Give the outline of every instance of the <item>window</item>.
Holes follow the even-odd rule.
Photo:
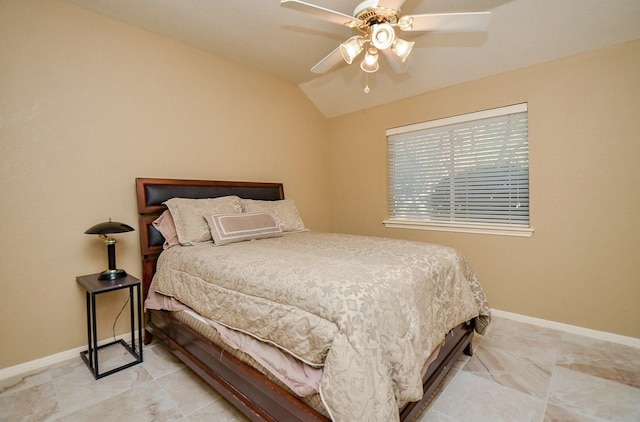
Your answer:
[[[529,223],[529,183],[528,122],[527,103],[510,106],[391,129],[387,131],[388,144],[389,208],[390,218],[384,222],[387,227],[427,229],[526,236],[530,236],[532,232]]]

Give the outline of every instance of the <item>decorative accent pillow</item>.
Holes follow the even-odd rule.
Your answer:
[[[180,244],[179,242],[175,224],[170,211],[166,209],[159,217],[152,222],[153,227],[154,227],[161,233],[165,240],[163,245],[163,249],[167,249]]]
[[[179,241],[181,245],[191,245],[212,240],[210,230],[204,217],[216,214],[229,214],[242,212],[242,205],[238,196],[226,196],[224,197],[200,199],[172,198],[165,202],[174,220]]]
[[[283,232],[302,231],[307,231],[293,200],[289,199],[274,201],[269,201],[242,199],[241,201],[245,212],[271,212]]]
[[[271,213],[263,212],[255,212],[257,213],[227,214],[219,214],[206,217],[215,245],[221,245],[248,240],[252,240],[283,236],[282,231]]]

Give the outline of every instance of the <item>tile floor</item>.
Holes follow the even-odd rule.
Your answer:
[[[495,317],[487,335],[474,337],[475,355],[460,359],[446,379],[442,390],[425,410],[420,420],[442,422],[465,421],[640,421],[640,349],[597,340]],[[150,421],[244,421],[243,416],[159,345],[152,345],[144,349],[144,363],[95,381],[79,357],[30,373],[0,381],[0,421],[117,421],[121,420]],[[122,347],[104,349],[104,367],[122,357]]]

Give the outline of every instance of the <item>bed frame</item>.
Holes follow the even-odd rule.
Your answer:
[[[153,336],[252,421],[329,421],[326,417],[315,410],[247,364],[225,352],[213,342],[173,317],[171,312],[150,310],[145,315],[145,344],[149,344]],[[172,197],[193,198],[209,198],[233,195],[248,199],[269,200],[285,199],[282,183],[210,181],[175,179],[137,178],[136,184],[142,263],[142,278],[145,299],[155,270],[158,256],[162,251],[163,237],[151,224],[166,208],[162,203]],[[463,353],[472,356],[473,321],[455,327],[449,334],[436,360],[429,367],[423,379],[423,397],[421,401],[409,403],[400,410],[400,420],[411,421],[418,417],[457,357]]]

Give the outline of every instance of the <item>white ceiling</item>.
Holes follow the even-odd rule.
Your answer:
[[[69,2],[128,23],[184,42],[226,58],[258,69],[299,85],[307,96],[326,117],[333,117],[479,78],[633,40],[640,39],[640,0],[407,0],[402,8],[402,14],[491,11],[493,17],[486,33],[428,33],[416,34],[408,72],[395,74],[381,57],[380,71],[368,77],[370,93],[364,94],[365,76],[356,63],[342,66],[321,76],[309,72],[310,68],[353,33],[349,28],[318,20],[311,15],[280,7],[280,0],[64,0]],[[359,0],[305,0],[317,5],[351,15]]]

